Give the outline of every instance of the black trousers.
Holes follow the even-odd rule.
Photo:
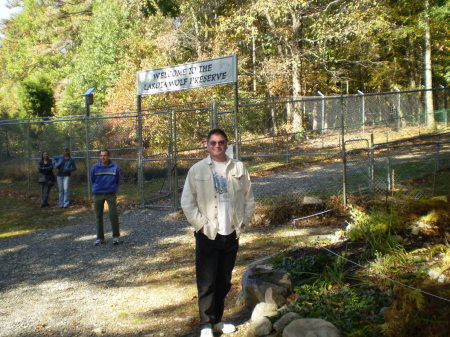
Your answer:
[[[200,319],[200,326],[203,327],[210,324],[214,325],[222,320],[225,298],[231,288],[231,282],[232,272],[235,265],[236,258],[239,245],[239,241],[236,236],[236,231],[229,235],[217,235],[215,240],[211,240],[201,232],[195,233],[196,243],[196,272],[198,295],[198,300]]]

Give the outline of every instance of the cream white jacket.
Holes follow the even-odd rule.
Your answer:
[[[181,198],[181,206],[190,224],[194,226],[196,233],[203,228],[203,232],[209,239],[214,240],[218,231],[218,196],[214,187],[211,158],[208,156],[191,167],[188,173]],[[235,228],[238,238],[242,231],[249,223],[253,214],[255,206],[254,198],[251,184],[249,174],[243,163],[240,161],[228,158],[226,165],[226,175],[228,190],[230,194],[230,213],[231,225]]]

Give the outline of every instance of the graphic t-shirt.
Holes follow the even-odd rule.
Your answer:
[[[218,233],[222,235],[228,235],[232,233],[233,229],[231,225],[229,208],[230,206],[230,197],[229,195],[226,177],[226,162],[219,162],[213,161],[213,173],[215,190],[218,195],[218,222],[219,224]]]

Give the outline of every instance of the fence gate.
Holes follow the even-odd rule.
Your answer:
[[[345,140],[344,164],[345,176],[345,189],[347,193],[359,193],[364,194],[371,193],[373,188],[374,173],[373,170],[371,150],[370,144],[368,139],[359,138],[359,139]]]
[[[206,156],[205,138],[211,128],[220,124],[216,117],[215,104],[206,104],[165,107],[163,111],[150,112],[142,114],[144,129],[148,135],[148,139],[143,139],[147,146],[143,156],[144,198],[144,205],[148,207],[169,208],[175,209],[179,207],[181,194],[187,172],[192,165]],[[164,134],[164,137],[153,138],[151,134]],[[224,130],[230,134],[234,133],[234,129]]]

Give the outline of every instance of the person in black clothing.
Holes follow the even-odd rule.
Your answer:
[[[45,151],[41,153],[41,160],[38,165],[39,175],[39,182],[41,185],[41,208],[44,207],[49,206],[48,202],[49,194],[51,188],[54,184],[55,180],[53,173],[53,165],[52,161],[49,156],[48,152]]]

